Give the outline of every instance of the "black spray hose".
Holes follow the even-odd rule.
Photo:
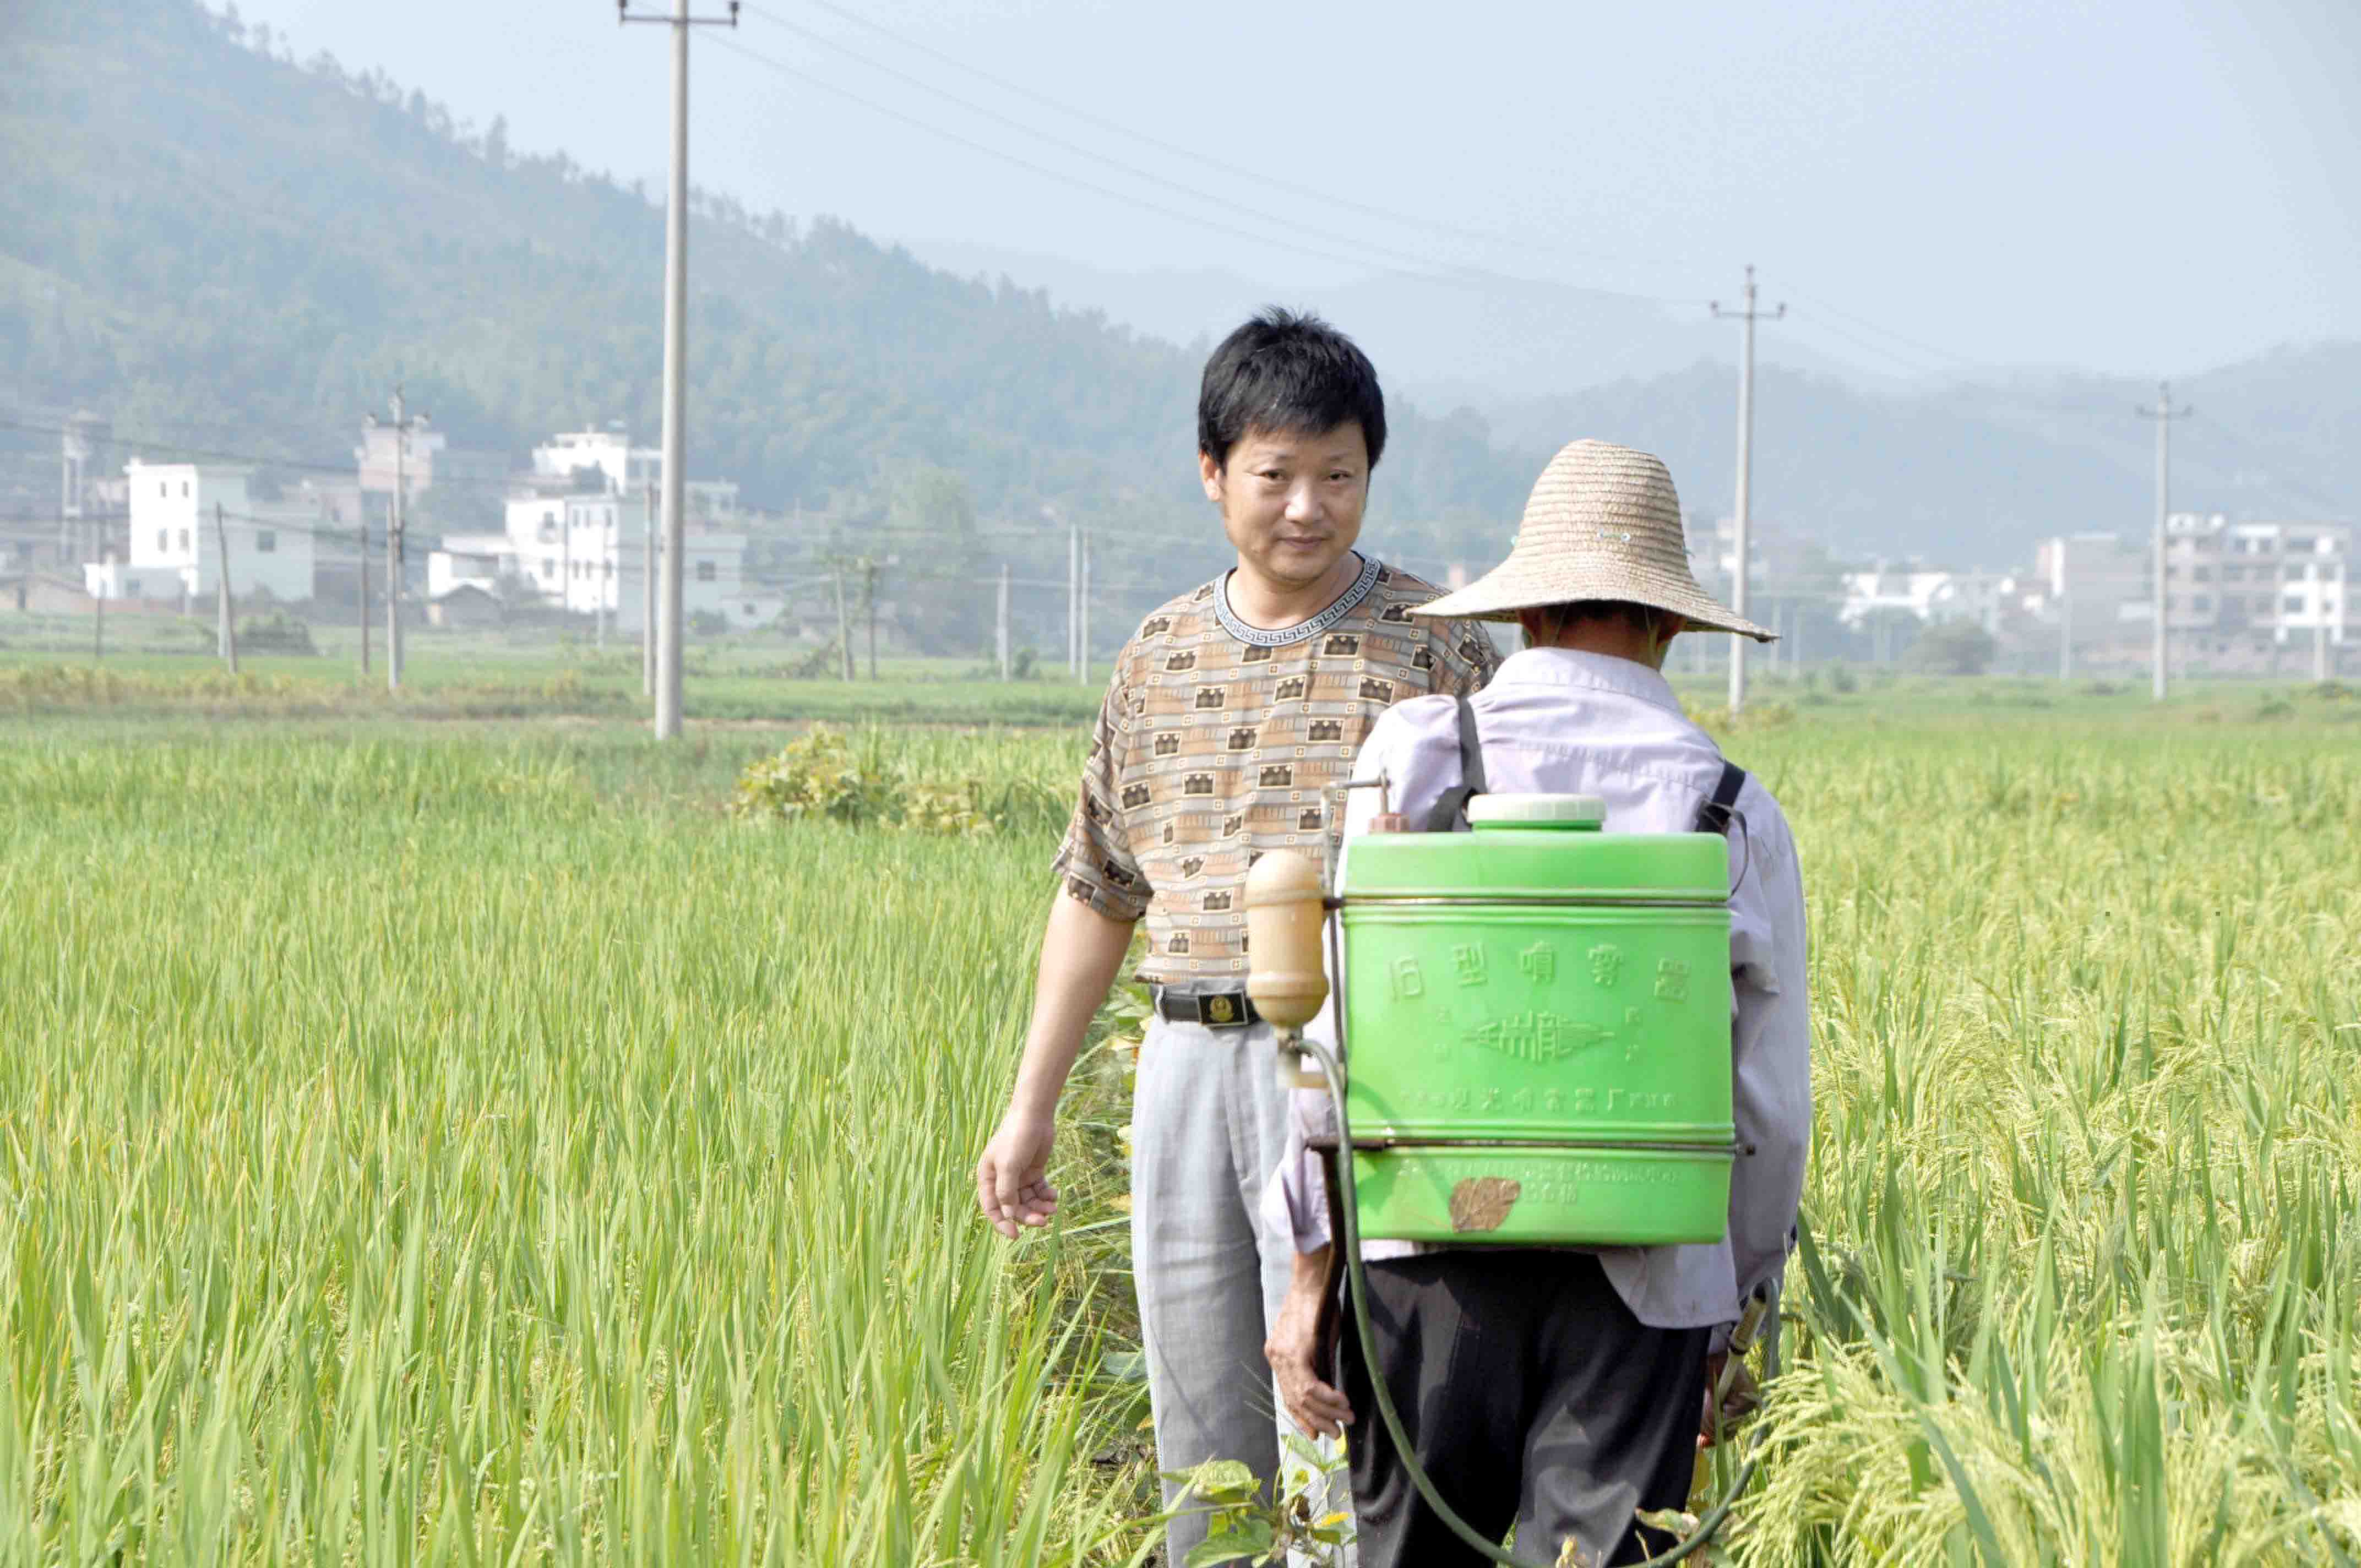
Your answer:
[[[1531,1567],[1475,1530],[1440,1496],[1407,1439],[1377,1354],[1367,1305],[1367,1293],[1358,1231],[1356,1186],[1352,1170],[1353,1149],[1341,1068],[1327,1047],[1306,1036],[1292,1042],[1316,1058],[1325,1078],[1337,1124],[1339,1153],[1337,1174],[1351,1310],[1375,1403],[1408,1475],[1427,1504],[1463,1542],[1492,1562],[1516,1568]],[[1691,1534],[1663,1553],[1647,1558],[1634,1568],[1661,1568],[1683,1561],[1709,1542],[1751,1482],[1761,1458],[1768,1426],[1758,1428],[1739,1474]],[[1765,1378],[1776,1375],[1778,1323],[1773,1313],[1765,1344]]]

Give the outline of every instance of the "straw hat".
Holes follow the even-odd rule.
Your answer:
[[[1694,630],[1730,631],[1770,642],[1774,635],[1717,602],[1697,585],[1688,563],[1677,496],[1666,466],[1654,455],[1594,440],[1580,440],[1558,451],[1532,490],[1512,550],[1505,562],[1467,587],[1417,609],[1416,615],[1515,621],[1517,610],[1577,600],[1621,600],[1680,613]]]

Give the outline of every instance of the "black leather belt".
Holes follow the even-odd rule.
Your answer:
[[[1243,990],[1208,992],[1181,993],[1161,985],[1152,988],[1153,1002],[1158,1014],[1167,1021],[1197,1024],[1211,1029],[1241,1028],[1261,1022],[1261,1016]]]

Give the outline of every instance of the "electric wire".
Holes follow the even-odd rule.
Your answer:
[[[844,8],[818,0],[818,8],[860,26],[898,46],[968,73],[1027,101],[1226,176],[1385,222],[1450,236],[1510,246],[1537,255],[1548,254],[1523,236],[1427,218],[1370,204],[1273,177],[1262,171],[1206,158],[1203,149],[1180,146],[1077,107],[988,71]],[[747,5],[746,13],[924,92],[1062,149],[1227,208],[1235,204],[1230,197],[1201,191],[1116,159],[1086,146],[1030,126],[880,60],[827,35],[789,20],[758,5]],[[1594,259],[1691,268],[1695,263],[1664,258],[1579,252]],[[1659,298],[1582,283],[1575,287],[1636,299]],[[1687,303],[1684,299],[1658,302]]]
[[[1657,296],[1618,290],[1559,284],[1463,263],[1439,263],[1430,258],[1354,238],[1358,253],[1333,249],[1297,238],[1255,232],[1227,218],[1201,215],[1056,168],[979,140],[863,96],[825,78],[751,49],[730,38],[716,37],[711,42],[775,71],[920,131],[1049,179],[1194,226],[1213,229],[1249,242],[1356,268],[1366,267],[1373,256],[1395,261],[1416,278],[1470,288],[1509,284],[1521,288],[1583,287],[1585,291],[1660,305],[1701,304],[1703,298]],[[1195,200],[1213,202],[1235,213],[1235,207],[1224,200],[1038,132],[1027,130],[1071,150]],[[1027,130],[990,110],[979,111]]]

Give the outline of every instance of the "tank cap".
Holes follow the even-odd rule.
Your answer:
[[[1602,826],[1606,808],[1603,798],[1587,795],[1520,793],[1478,795],[1468,802],[1466,812],[1471,828],[1564,828],[1597,830]]]

